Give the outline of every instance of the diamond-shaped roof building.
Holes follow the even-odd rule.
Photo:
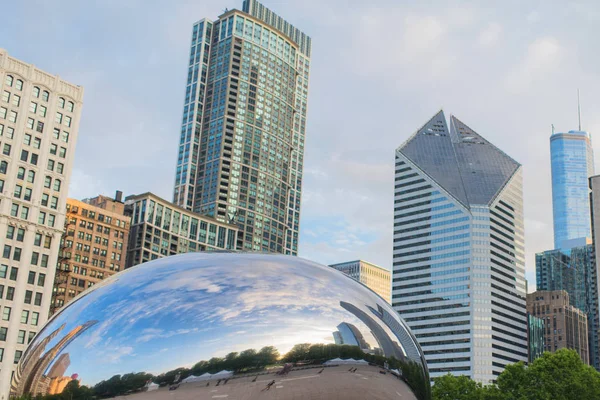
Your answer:
[[[414,134],[401,146],[397,150],[413,162],[424,172],[465,206],[476,205],[490,205],[497,195],[507,183],[521,165],[461,121],[452,115],[448,126],[443,111],[439,112]]]

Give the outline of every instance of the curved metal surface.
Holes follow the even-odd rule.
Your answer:
[[[429,377],[422,351],[408,327],[385,301],[363,285],[335,270],[297,257],[273,255],[224,253],[191,253],[156,260],[121,272],[80,295],[50,320],[30,345],[22,358],[12,382],[11,395],[16,396],[27,394],[47,396],[69,392],[73,399],[98,398],[128,395],[135,400],[204,399],[314,398],[319,399],[430,399]]]

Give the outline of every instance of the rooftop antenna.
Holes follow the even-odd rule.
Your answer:
[[[554,124],[551,124],[552,134],[553,136],[555,133],[555,129]]]
[[[580,98],[580,93],[579,89],[577,89],[578,103],[578,115],[579,131],[581,131],[581,115]]]

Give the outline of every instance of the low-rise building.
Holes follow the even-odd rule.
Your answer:
[[[130,236],[127,253],[127,268],[152,260],[176,254],[191,252],[222,250],[235,250],[238,231],[237,226],[218,221],[211,217],[200,215],[175,205],[151,193],[147,192],[139,195],[128,196],[125,202],[127,215],[132,217]]]
[[[585,364],[590,364],[588,341],[588,324],[586,314],[581,310],[575,307],[570,304],[569,295],[565,290],[556,290],[554,291],[537,291],[527,295],[527,312],[534,316],[544,320],[544,351],[548,351],[553,352],[562,348],[567,348],[576,350]]]
[[[54,313],[81,292],[108,277],[124,269],[126,252],[130,226],[130,217],[124,215],[124,205],[121,201],[121,195],[118,191],[115,199],[103,196],[83,200],[67,199],[67,213],[65,221],[65,232],[62,237],[50,311]]]
[[[378,294],[389,303],[391,303],[391,271],[371,263],[361,260],[356,260],[347,262],[329,265],[334,268],[342,272],[365,285]]]

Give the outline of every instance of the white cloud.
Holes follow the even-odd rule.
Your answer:
[[[408,53],[406,58],[411,58],[417,56],[433,51],[441,44],[441,40],[446,29],[441,20],[436,17],[428,15],[423,16],[414,14],[409,14],[404,19],[403,35],[401,37],[403,44],[402,50]]]
[[[494,21],[488,25],[480,34],[478,39],[478,43],[483,47],[491,47],[495,45],[499,40],[502,34],[503,30],[502,26]]]
[[[366,12],[358,21],[353,40],[353,45],[348,50],[348,54],[358,72],[364,76],[373,78],[381,74],[388,76],[396,76],[406,73],[414,73],[416,77],[424,79],[432,76],[436,77],[445,75],[452,66],[454,57],[444,45],[448,32],[448,27],[443,18],[433,15],[425,15],[400,9],[385,9],[375,8]]]
[[[562,49],[560,44],[556,38],[552,37],[543,37],[535,40],[529,45],[526,56],[523,60],[508,76],[506,81],[508,89],[513,92],[521,92],[529,90],[534,83],[541,82],[559,68],[562,54]]]
[[[104,193],[104,185],[102,181],[98,180],[98,176],[93,176],[87,173],[83,170],[79,168],[74,168],[72,171],[69,186],[69,197],[80,199],[87,197],[92,197],[98,194]]]
[[[527,16],[527,22],[532,24],[537,23],[540,19],[540,15],[538,11],[532,10]]]

